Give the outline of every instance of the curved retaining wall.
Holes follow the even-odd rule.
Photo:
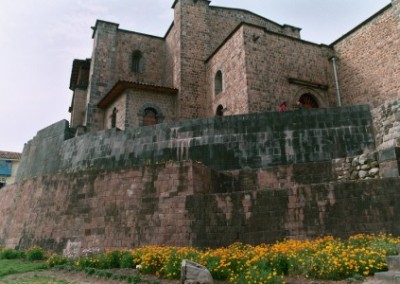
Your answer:
[[[201,119],[170,123],[119,131],[115,129],[88,134],[74,138],[69,137],[68,121],[61,121],[41,131],[25,146],[16,180],[64,172],[75,172],[88,169],[105,170],[121,169],[134,166],[154,164],[162,162],[191,160],[198,161],[215,170],[226,170],[252,168],[260,168],[297,163],[317,162],[361,154],[366,149],[371,149],[375,147],[371,114],[368,106],[352,106],[352,107],[274,112]]]

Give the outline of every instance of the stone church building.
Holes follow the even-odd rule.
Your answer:
[[[94,48],[90,59],[73,61],[70,88],[73,92],[70,121],[62,120],[41,130],[25,144],[14,183],[0,189],[0,246],[26,248],[38,244],[49,249],[61,251],[69,241],[82,244],[82,248],[130,248],[149,244],[204,247],[222,247],[238,241],[252,244],[271,243],[284,238],[313,238],[324,234],[346,238],[354,234],[385,232],[400,236],[400,190],[400,0],[395,0],[328,46],[301,40],[299,28],[278,24],[249,11],[214,6],[207,0],[177,0],[173,3],[174,19],[163,38],[121,29],[115,23],[97,21],[93,29]],[[286,101],[288,110],[280,113],[277,106]]]
[[[213,6],[207,0],[177,0],[173,3],[174,19],[163,38],[137,32],[120,29],[118,24],[98,20],[93,28],[94,47],[91,59],[74,60],[70,84],[73,93],[70,127],[79,131],[95,131],[112,128],[123,129],[166,122],[208,117],[216,115],[232,115],[273,111],[285,100],[289,108],[296,108],[299,102],[306,108],[322,108],[361,104],[369,104],[373,109],[384,102],[399,98],[399,55],[400,1],[395,0],[345,35],[329,45],[311,43],[300,38],[300,28],[288,25],[281,25],[249,11],[239,9]]]

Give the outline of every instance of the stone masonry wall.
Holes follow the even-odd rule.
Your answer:
[[[119,30],[117,36],[117,48],[114,52],[116,53],[117,59],[115,74],[114,76],[119,80],[123,80],[161,86],[172,86],[172,81],[167,77],[165,67],[166,66],[165,39],[153,36],[146,36],[142,34],[121,30]],[[142,55],[141,66],[141,72],[135,74],[132,70],[132,53],[137,50],[141,51]]]
[[[359,156],[336,159],[332,161],[335,171],[338,180],[347,180],[368,179],[379,178],[379,171],[378,152],[369,152],[371,153],[366,153]]]
[[[377,148],[380,150],[392,147],[400,146],[400,100],[391,100],[385,102],[381,105],[372,110],[372,114],[374,123],[374,127],[375,131]]]
[[[239,29],[210,60],[207,64],[207,79],[208,93],[211,94],[212,102],[212,108],[210,111],[209,115],[215,115],[218,104],[228,108],[224,115],[228,115],[249,113],[247,89],[247,84],[244,46],[242,29]],[[218,71],[222,71],[223,83],[222,93],[217,94],[215,92],[215,76]]]
[[[247,79],[249,102],[249,111],[254,112],[275,110],[285,100],[290,107],[296,104],[301,95],[305,93],[312,93],[316,98],[320,107],[326,107],[335,106],[334,79],[332,71],[332,67],[329,62],[329,57],[332,52],[330,48],[267,32],[257,27],[246,25],[243,27],[246,64]],[[300,80],[320,87],[307,86],[289,83],[289,78]]]
[[[288,111],[282,113],[276,112],[218,117],[160,124],[153,126],[137,128],[128,128],[123,131],[109,130],[88,134],[64,141],[45,148],[40,148],[40,145],[47,145],[51,137],[37,135],[37,138],[27,144],[22,156],[19,179],[52,174],[59,172],[72,172],[89,169],[104,169],[111,170],[125,168],[136,165],[143,165],[172,160],[178,161],[187,160],[200,161],[214,170],[224,170],[250,168],[259,168],[296,163],[328,161],[334,158],[355,156],[375,147],[370,112],[368,106],[353,106],[355,107]],[[44,157],[54,162],[50,168],[42,165]],[[57,134],[65,132],[65,123],[60,122]],[[38,157],[34,151],[38,151]]]
[[[84,124],[85,114],[86,105],[86,101],[87,89],[81,89],[77,88],[74,90],[73,99],[73,103],[70,122],[72,128],[75,128]]]
[[[0,245],[28,247],[34,244],[39,244],[45,247],[59,250],[63,248],[68,240],[75,241],[82,241],[82,245],[86,247],[131,247],[148,244],[190,245],[190,224],[195,221],[188,216],[185,202],[186,196],[196,194],[198,190],[203,194],[207,192],[202,185],[204,180],[196,178],[194,188],[193,168],[190,163],[168,163],[156,166],[132,168],[114,172],[90,171],[67,175],[60,174],[27,180],[1,190],[0,195]]]
[[[207,247],[225,246],[237,241],[254,244],[277,241],[286,238],[310,238],[328,234],[344,238],[356,233],[372,233],[385,232],[400,235],[400,210],[396,203],[399,198],[400,178],[351,182],[327,183],[318,172],[322,170],[326,175],[330,170],[330,165],[320,163],[304,165],[281,166],[269,169],[245,170],[233,172],[217,173],[197,162],[188,161],[179,163],[169,162],[151,166],[135,167],[117,171],[102,171],[88,170],[73,174],[59,174],[22,181],[0,190],[0,246],[25,248],[37,244],[49,249],[62,250],[68,241],[82,242],[82,247],[123,248],[144,245],[165,245]]]
[[[167,94],[160,94],[149,92],[128,90],[128,97],[129,103],[127,107],[129,114],[129,123],[128,127],[137,127],[142,126],[143,114],[144,109],[148,107],[154,108],[160,111],[160,113],[158,113],[160,122],[171,123],[176,120],[176,96]]]
[[[118,80],[123,80],[155,85],[172,87],[173,82],[168,74],[171,70],[166,71],[166,51],[165,40],[162,38],[121,30],[119,29],[117,24],[97,20],[94,37],[94,46],[91,63],[91,69],[90,84],[88,92],[88,104],[86,124],[90,131],[96,131],[102,129],[103,123],[103,112],[97,108],[97,104],[102,97],[116,84]],[[132,71],[132,53],[138,49],[142,54],[140,72],[136,73]]]
[[[122,94],[116,99],[105,109],[104,114],[103,129],[109,129],[113,128],[112,123],[112,117],[114,109],[114,107],[117,111],[116,116],[116,125],[113,127],[117,127],[119,129],[124,130],[126,126],[126,122],[129,120],[126,118],[127,114],[127,106],[126,108],[128,98],[126,94]]]
[[[202,117],[206,117],[207,107],[210,107],[207,104],[206,83],[205,66],[204,62],[206,58],[206,51],[209,38],[207,31],[207,26],[206,17],[208,6],[208,2],[203,0],[195,2],[191,0],[179,0],[174,8],[177,9],[175,17],[179,17],[180,29],[180,56],[180,75],[179,95],[177,105],[177,113],[178,119],[190,119]]]
[[[239,24],[244,22],[262,27],[269,31],[283,34],[300,39],[300,29],[296,28],[287,28],[251,12],[239,9],[235,9],[219,7],[210,6],[207,14],[209,34],[210,34],[210,40],[208,44],[208,56],[214,52],[218,47]]]
[[[93,50],[91,58],[91,67],[90,71],[86,113],[85,122],[85,126],[91,131],[96,131],[102,129],[103,121],[103,111],[97,108],[97,104],[102,97],[110,90],[117,80],[114,76],[116,69],[116,53],[112,51],[115,50],[117,45],[117,40],[118,24],[115,24],[102,21],[97,21],[96,23],[93,44]]]
[[[53,124],[44,129],[40,130],[35,137],[24,145],[24,147],[20,163],[16,177],[16,180],[20,180],[44,175],[57,173],[59,169],[61,159],[60,157],[62,146],[65,140],[71,138],[69,126],[67,121],[64,120]]]
[[[400,82],[398,79],[400,75],[400,59],[398,49],[400,38],[400,18],[399,14],[395,13],[396,9],[393,9],[392,5],[389,5],[379,12],[366,23],[361,25],[348,34],[336,41],[332,45],[337,53],[339,60],[338,71],[343,105],[363,104],[368,103],[374,108],[381,105],[383,101],[390,101],[398,98],[398,91],[400,88]]]

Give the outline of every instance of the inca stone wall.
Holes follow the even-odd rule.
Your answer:
[[[253,244],[272,242],[286,238],[310,238],[328,234],[344,238],[356,233],[367,233],[386,232],[400,235],[400,210],[396,203],[399,198],[400,178],[351,182],[329,182],[331,168],[328,163],[280,166],[268,169],[244,170],[220,173],[214,172],[200,163],[188,161],[184,162],[169,162],[156,165],[128,168],[118,171],[104,171],[88,170],[73,174],[59,174],[22,181],[0,190],[0,246],[26,248],[36,243],[49,249],[62,250],[68,241],[82,242],[82,247],[121,248],[152,244],[205,247],[225,246],[237,241]]]
[[[148,127],[128,128],[123,131],[113,129],[68,139],[68,122],[61,122],[41,132],[25,146],[17,178],[21,179],[63,172],[74,172],[87,169],[104,170],[113,170],[138,165],[147,165],[171,160],[176,161],[188,160],[199,161],[215,170],[225,170],[249,168],[259,168],[296,163],[328,161],[334,158],[355,156],[375,147],[369,106],[354,106],[345,108],[336,108],[264,113],[191,120],[174,123],[166,123]],[[53,132],[56,137],[51,146],[41,149],[42,145],[48,145],[49,136]],[[37,155],[36,150],[43,154]],[[58,135],[65,134],[65,138]]]
[[[67,121],[64,120],[53,124],[44,129],[40,130],[34,138],[25,144],[19,167],[16,176],[16,180],[26,179],[56,173],[60,170],[61,153],[60,151],[63,144],[66,140],[72,137],[70,131],[69,126]]]

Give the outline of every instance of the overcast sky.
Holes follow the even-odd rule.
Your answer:
[[[2,0],[0,11],[0,100],[1,111],[0,120],[0,150],[22,152],[24,144],[34,137],[39,130],[63,119],[69,120],[68,108],[71,102],[72,93],[69,89],[70,74],[73,59],[91,58],[92,40],[92,27],[97,19],[119,23],[121,29],[131,30],[163,37],[173,19],[172,0]],[[317,43],[329,44],[366,19],[390,3],[390,0],[213,0],[211,5],[246,9],[278,23],[296,26],[302,29],[301,34],[303,39]]]

